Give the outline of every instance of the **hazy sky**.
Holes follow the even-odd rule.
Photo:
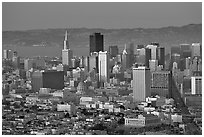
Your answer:
[[[202,23],[202,3],[157,3],[159,2],[152,3],[148,2],[144,3],[137,3],[139,2],[131,3],[30,3],[32,2],[25,3],[5,3],[4,1],[2,8],[2,30],[19,30],[36,29],[59,28],[65,28],[69,27],[74,28],[84,27],[91,28],[136,28],[140,27],[149,28],[154,28],[170,26],[180,26],[189,24],[194,23]]]

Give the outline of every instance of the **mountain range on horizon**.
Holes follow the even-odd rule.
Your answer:
[[[104,36],[104,44],[106,51],[110,45],[118,45],[119,49],[122,50],[125,44],[128,44],[132,42],[136,45],[142,44],[146,45],[152,42],[159,42],[160,46],[166,47],[167,52],[169,51],[171,46],[175,46],[184,43],[198,43],[196,42],[202,43],[202,24],[191,24],[183,26],[177,27],[172,26],[159,28],[143,28],[121,29],[113,29],[91,28],[75,28],[67,29],[69,33],[69,38],[70,48],[77,48],[84,47],[89,48],[89,35],[95,32],[101,32]],[[36,46],[63,47],[63,42],[66,29],[61,28],[59,29],[40,29],[36,30],[16,31],[2,31],[2,47],[23,46],[29,47],[32,46]]]

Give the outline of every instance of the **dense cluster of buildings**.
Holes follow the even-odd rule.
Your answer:
[[[135,45],[131,43],[124,46],[124,50],[120,53],[117,45],[110,45],[108,51],[104,51],[104,36],[100,33],[95,33],[90,35],[90,51],[88,56],[74,57],[69,45],[68,32],[65,32],[64,45],[62,51],[62,58],[39,57],[29,58],[23,58],[18,55],[16,51],[6,50],[3,51],[3,73],[2,78],[3,112],[3,134],[71,134],[117,134],[113,131],[118,127],[124,126],[129,127],[133,126],[139,128],[153,126],[159,126],[163,124],[171,125],[176,123],[180,126],[185,125],[185,116],[196,116],[196,118],[201,118],[202,80],[202,66],[201,43],[185,44],[171,48],[170,59],[165,59],[165,48],[155,41],[148,45]],[[182,101],[188,107],[191,114],[183,113],[179,105]],[[8,126],[12,124],[17,125],[20,123],[19,129]],[[31,117],[30,121],[25,121],[26,117]],[[26,123],[30,125],[30,129],[25,127]],[[20,132],[24,127],[26,132]],[[178,91],[179,96],[176,95]]]

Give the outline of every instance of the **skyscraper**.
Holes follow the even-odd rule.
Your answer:
[[[11,59],[12,57],[12,51],[10,50],[5,49],[4,51],[3,49],[3,58],[6,59]]]
[[[62,51],[62,64],[65,65],[69,65],[67,66],[71,67],[71,60],[73,57],[73,53],[71,49],[69,49],[68,33],[66,30],[65,34],[64,45],[64,47]]]
[[[157,60],[158,59],[157,46],[155,45],[147,45],[147,47],[145,47],[151,49],[151,60]]]
[[[191,78],[191,94],[202,94],[202,76],[194,76],[192,77]]]
[[[141,101],[145,101],[147,97],[151,95],[150,90],[151,76],[150,69],[145,67],[140,67],[136,68],[133,68],[133,100],[134,102]]]
[[[109,50],[110,58],[115,57],[118,55],[118,46],[116,45],[112,46],[109,46]]]
[[[165,67],[165,48],[163,47],[158,47],[158,51],[157,49],[158,53],[158,65],[162,65],[164,69]]]
[[[180,44],[181,58],[186,58],[191,57],[191,48],[190,44]]]
[[[90,53],[95,52],[104,51],[104,42],[103,35],[100,34],[102,33],[95,33],[91,35],[90,36]]]
[[[151,60],[151,49],[145,48],[145,65],[148,69],[149,67],[149,60]]]
[[[106,51],[103,52],[101,51],[100,50],[98,59],[99,63],[98,61],[99,67],[98,66],[99,70],[99,81],[102,82],[109,82],[109,76],[110,76],[109,72],[110,74],[109,69],[109,53]]]
[[[89,71],[93,70],[95,67],[97,74],[99,72],[99,68],[97,67],[99,67],[98,63],[99,65],[98,60],[98,53],[96,52],[92,53],[91,54],[89,57]]]
[[[200,43],[192,43],[192,57],[199,56],[201,56],[202,49],[200,48],[202,47]]]
[[[180,51],[180,47],[178,46],[172,46],[171,49],[171,55],[176,54],[181,54]]]
[[[13,54],[12,61],[15,68],[20,68],[20,58],[17,53],[17,51],[14,51]]]
[[[34,67],[34,60],[32,59],[25,59],[24,62],[24,69],[27,71]]]
[[[165,97],[171,97],[172,95],[172,75],[171,71],[154,71],[153,73],[152,71],[151,86],[151,95],[157,95]]]
[[[127,51],[127,48],[125,44],[125,48],[122,53],[122,66],[125,71],[127,68],[129,68],[130,64],[130,55]]]
[[[157,69],[158,64],[158,60],[149,60],[149,67],[151,72],[154,71],[158,70]]]
[[[133,65],[134,61],[134,43],[130,43],[127,48],[127,51],[129,55],[129,62],[128,67],[131,67]]]

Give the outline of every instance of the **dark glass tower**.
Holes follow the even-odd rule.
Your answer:
[[[116,45],[114,46],[109,46],[109,53],[111,58],[114,57],[116,57],[118,54],[118,46]]]
[[[104,48],[103,35],[100,34],[102,33],[95,33],[91,35],[90,36],[90,53],[95,52],[104,51]]]
[[[163,47],[158,47],[158,65],[163,65],[163,68],[165,68],[165,48]]]

